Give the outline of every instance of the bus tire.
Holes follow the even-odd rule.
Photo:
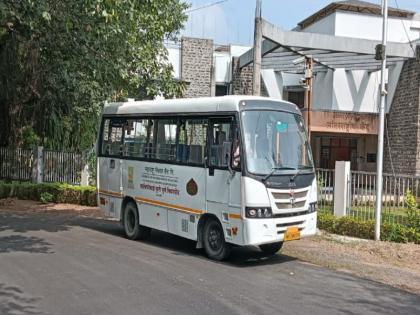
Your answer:
[[[150,235],[150,228],[140,225],[139,219],[139,215],[138,210],[136,204],[132,202],[128,202],[124,209],[124,227],[125,233],[128,239],[134,240],[138,240],[147,239]]]
[[[283,246],[283,242],[276,242],[278,243],[273,243],[261,245],[259,247],[261,251],[268,255],[273,255],[277,253],[282,247]]]
[[[225,240],[222,226],[217,220],[213,218],[209,218],[205,223],[203,231],[203,246],[208,257],[213,260],[221,261],[227,259],[231,251],[231,247]]]

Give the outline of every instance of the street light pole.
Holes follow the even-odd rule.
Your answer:
[[[382,205],[383,171],[383,158],[384,136],[385,109],[386,95],[387,93],[385,83],[386,59],[386,51],[388,20],[388,11],[387,0],[382,0],[383,25],[382,26],[382,47],[381,82],[380,104],[379,111],[379,125],[378,136],[377,159],[377,166],[376,185],[377,189],[376,196],[375,223],[375,240],[380,240],[381,212]]]

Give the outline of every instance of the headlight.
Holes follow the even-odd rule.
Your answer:
[[[249,218],[268,218],[272,217],[272,211],[270,207],[259,208],[251,207],[246,207],[245,212],[246,210],[246,217]]]
[[[308,209],[309,213],[317,212],[316,211],[316,202],[312,203],[310,203],[309,206],[309,211]]]

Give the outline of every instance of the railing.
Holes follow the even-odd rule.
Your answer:
[[[0,179],[29,181],[40,182],[58,182],[79,185],[82,181],[82,170],[85,169],[86,157],[80,153],[49,150],[43,150],[42,146],[33,149],[8,148],[0,147]]]
[[[83,168],[84,164],[82,154],[78,153],[70,152],[55,151],[51,150],[43,150],[43,182],[61,182],[78,185],[81,181],[81,172]]]
[[[392,223],[405,223],[407,219],[407,206],[405,202],[405,194],[410,191],[418,202],[420,195],[420,177],[416,176],[398,175],[384,174],[383,177],[382,215],[382,221]],[[376,191],[376,173],[353,171],[351,173],[351,203],[349,215],[362,220],[373,220],[375,217]]]
[[[0,147],[0,179],[23,180],[31,180],[32,176],[33,164],[34,157],[33,156],[33,150],[27,149],[14,149]]]
[[[318,189],[318,207],[319,211],[324,211],[333,212],[333,207],[334,185],[334,170],[328,169],[318,169],[316,170]]]

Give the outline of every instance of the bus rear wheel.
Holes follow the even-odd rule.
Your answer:
[[[221,261],[227,259],[231,251],[231,247],[225,240],[222,226],[220,224],[216,219],[211,218],[206,221],[203,231],[203,242],[204,248],[206,253],[209,258],[214,260]]]
[[[268,255],[273,255],[277,253],[282,247],[283,246],[283,242],[276,242],[278,243],[273,243],[261,245],[258,247],[262,250],[261,251]]]
[[[139,215],[138,210],[136,204],[132,202],[128,202],[125,207],[124,212],[124,227],[125,233],[128,238],[132,240],[138,240],[147,239],[150,235],[150,228],[140,225],[139,219]]]

